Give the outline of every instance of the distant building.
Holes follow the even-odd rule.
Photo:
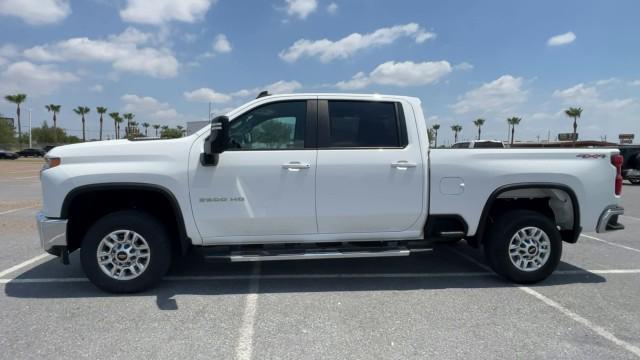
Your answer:
[[[193,134],[203,128],[209,125],[211,123],[208,121],[193,121],[191,122],[187,122],[186,134],[187,136]]]
[[[0,121],[3,121],[7,123],[13,127],[15,128],[14,120],[13,118],[5,117],[0,117]]]

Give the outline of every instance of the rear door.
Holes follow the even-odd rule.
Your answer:
[[[400,102],[386,101],[347,101],[320,97],[318,104],[318,150],[316,184],[316,204],[318,228],[319,233],[364,233],[399,232],[409,229],[419,217],[422,211],[425,172],[412,111],[408,128],[403,106]]]

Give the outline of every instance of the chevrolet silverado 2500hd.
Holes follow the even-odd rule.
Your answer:
[[[196,246],[210,256],[225,257],[233,261],[255,261],[353,257],[405,256],[412,252],[430,249],[434,243],[466,239],[470,245],[484,248],[488,264],[501,276],[521,284],[541,281],[552,273],[560,261],[563,242],[575,244],[582,230],[602,232],[622,229],[616,218],[624,211],[618,204],[621,190],[621,157],[616,149],[430,149],[420,99],[398,96],[339,94],[295,94],[262,96],[212,121],[211,126],[179,139],[122,140],[94,142],[57,147],[48,153],[41,175],[44,207],[37,217],[42,246],[47,252],[60,256],[67,264],[69,252],[79,249],[82,267],[94,285],[111,292],[133,292],[148,288],[162,279],[173,260]]]

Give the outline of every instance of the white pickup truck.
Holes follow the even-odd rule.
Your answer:
[[[173,259],[198,246],[207,256],[224,257],[232,261],[256,261],[328,258],[402,256],[432,248],[434,243],[465,239],[471,246],[484,248],[488,264],[499,274],[518,283],[542,281],[554,271],[560,261],[563,242],[576,243],[582,230],[602,232],[623,229],[617,218],[624,210],[618,205],[622,188],[621,159],[617,149],[430,149],[420,99],[400,96],[340,94],[264,95],[212,121],[212,125],[190,136],[168,140],[125,140],[94,142],[58,147],[48,152],[41,176],[44,202],[37,219],[43,249],[68,263],[69,252],[79,249],[83,269],[92,283],[109,292],[136,292],[153,286],[166,274]]]

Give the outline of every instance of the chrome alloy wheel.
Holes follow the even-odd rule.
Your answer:
[[[100,269],[107,275],[113,279],[120,280],[131,280],[141,275],[148,267],[151,255],[149,246],[145,239],[139,234],[134,231],[128,230],[116,230],[107,235],[102,239],[97,248],[97,259]]]
[[[551,243],[548,235],[542,229],[535,227],[526,227],[519,230],[514,234],[509,243],[509,257],[513,265],[517,267],[519,270],[529,272],[538,270],[548,261],[551,251]]]

